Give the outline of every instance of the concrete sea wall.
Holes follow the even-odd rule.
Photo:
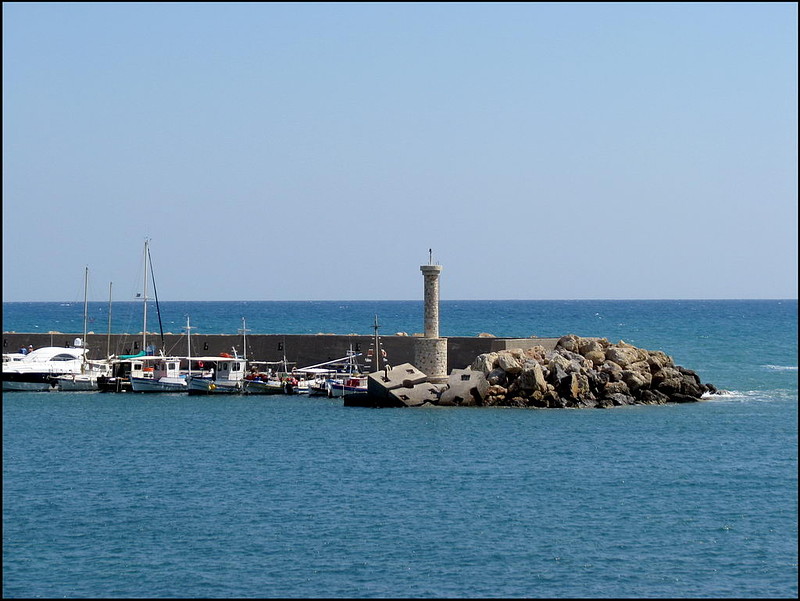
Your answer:
[[[284,358],[302,367],[344,357],[351,345],[353,349],[366,355],[374,338],[368,335],[308,335],[255,334],[247,336],[247,359],[259,361],[278,361]],[[468,367],[480,354],[514,348],[529,348],[539,344],[551,351],[559,338],[531,338],[447,337],[447,371]],[[109,349],[111,354],[135,354],[142,350],[142,334],[90,334],[87,338],[90,358],[105,358]],[[82,333],[27,333],[3,332],[3,353],[17,352],[22,346],[71,346],[76,338],[82,337]],[[232,353],[234,348],[238,354],[243,355],[243,340],[241,336],[220,334],[191,334],[192,356]],[[415,352],[418,336],[381,336],[381,342],[391,365],[416,362]],[[163,347],[165,354],[185,356],[188,350],[186,336],[181,334],[165,334]],[[147,333],[147,344],[162,347],[159,333]]]

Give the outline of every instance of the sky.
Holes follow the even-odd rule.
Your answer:
[[[798,15],[795,3],[4,3],[3,8],[3,301],[82,301],[85,267],[89,269],[89,301],[106,301],[113,282],[114,300],[132,300],[143,287],[143,245],[149,245],[159,300],[417,300],[423,298],[422,264],[441,264],[441,299],[720,299],[797,298],[798,246]]]

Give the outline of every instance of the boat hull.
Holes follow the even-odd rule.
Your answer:
[[[55,382],[50,373],[11,373],[3,372],[2,388],[3,392],[14,391],[37,392],[45,392],[55,390]]]
[[[349,386],[338,384],[332,384],[330,397],[342,397],[346,394],[363,393],[368,392],[366,387],[353,386]]]
[[[284,395],[293,394],[294,390],[291,384],[283,382],[274,382],[270,381],[266,382],[261,380],[244,380],[243,391],[246,394]]]
[[[132,391],[131,384],[128,377],[105,377],[101,376],[97,379],[99,391],[102,392],[128,392]]]
[[[329,385],[332,397],[341,397],[347,394],[363,393],[367,393],[367,379],[364,377],[357,377],[353,378],[348,378],[344,380],[330,380]]]
[[[188,378],[187,389],[189,395],[229,394],[238,394],[242,392],[242,385],[241,381],[225,380],[213,380],[202,378]]]
[[[167,377],[156,380],[151,378],[130,377],[130,381],[132,392],[145,392],[149,393],[168,392],[186,392],[188,388],[185,378],[175,377]]]
[[[99,385],[96,377],[81,375],[76,375],[72,376],[60,376],[55,378],[56,386],[60,391],[95,391],[99,390]]]

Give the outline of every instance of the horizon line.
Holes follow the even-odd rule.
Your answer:
[[[627,302],[631,301],[642,302],[685,301],[797,301],[799,297],[714,297],[698,298],[683,297],[681,298],[553,298],[544,299],[540,298],[464,299],[439,299],[440,302]],[[157,302],[195,302],[199,303],[214,302],[242,302],[246,303],[275,302],[360,302],[423,302],[423,299],[415,299],[248,299],[226,300],[161,300]],[[2,303],[74,303],[80,301],[72,300],[3,300]],[[115,300],[114,303],[140,303],[142,299]],[[108,301],[96,300],[89,300],[88,303],[97,303],[108,304]],[[156,302],[155,298],[148,298],[148,302]]]

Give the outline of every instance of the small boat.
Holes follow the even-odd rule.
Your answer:
[[[243,390],[245,394],[278,394],[291,395],[299,392],[300,382],[294,370],[288,368],[295,363],[287,361],[285,355],[282,360],[270,362],[262,361],[251,361],[251,372],[244,377]],[[259,370],[258,366],[265,366]],[[308,390],[307,385],[303,388]]]
[[[332,396],[337,397],[354,394],[362,394],[368,392],[368,375],[363,373],[354,373],[340,380],[332,381],[330,384]],[[374,338],[368,350],[365,362],[368,366],[367,369],[372,369],[371,373],[377,372],[384,368],[388,367],[387,358],[387,354],[383,347],[379,334],[379,328],[378,317],[376,314],[373,327],[374,331]]]
[[[281,377],[276,374],[261,372],[257,372],[246,375],[243,384],[243,392],[246,394],[279,394],[290,395],[296,393],[299,383],[298,379],[291,376],[285,376]]]
[[[84,360],[83,371],[77,374],[68,374],[57,376],[53,378],[55,386],[58,390],[65,391],[99,391],[101,379],[110,375],[111,365],[107,360]]]
[[[187,377],[191,375],[202,377],[211,377],[210,369],[205,371],[197,367],[197,361],[194,362],[196,370],[194,369],[191,354],[191,329],[189,317],[185,328],[187,332],[187,347],[189,355],[185,357],[179,357],[175,356],[167,357],[162,356],[152,363],[152,369],[140,376],[131,376],[130,380],[132,391],[137,392],[184,392],[188,391]]]
[[[98,387],[101,392],[132,392],[131,378],[135,377],[142,378],[152,378],[155,363],[163,358],[143,351],[134,355],[121,355],[109,360],[111,367],[109,376],[98,376]]]
[[[158,357],[152,363],[152,371],[145,372],[149,375],[134,376],[130,376],[130,384],[132,392],[187,392],[187,387],[186,374],[181,373],[181,357]]]
[[[307,369],[307,387],[309,396],[324,396],[328,397],[332,396],[329,383],[329,380],[337,374],[336,370],[316,369]]]
[[[330,397],[341,397],[346,394],[361,393],[367,392],[368,376],[359,376],[342,379],[337,379],[330,381]]]
[[[367,382],[367,377],[362,371],[358,363],[358,359],[362,354],[354,351],[351,347],[347,352],[346,356],[341,358],[298,369],[296,373],[305,374],[308,380],[308,395],[315,396],[340,397],[347,393],[366,392]]]
[[[194,371],[186,378],[189,395],[208,394],[237,394],[242,392],[245,374],[245,359],[225,353],[218,356],[208,356],[192,357],[192,361],[200,369],[206,371],[208,375],[195,375]]]

